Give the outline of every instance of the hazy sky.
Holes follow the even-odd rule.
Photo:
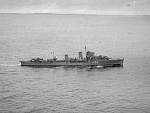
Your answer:
[[[110,15],[121,14],[129,15],[136,14],[136,15],[140,14],[145,15],[149,15],[150,13],[150,0],[0,0],[0,12],[3,13],[59,13],[64,14],[68,13],[79,14],[103,14]]]

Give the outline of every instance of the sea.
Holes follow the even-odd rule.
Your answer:
[[[0,14],[0,113],[150,113],[150,16],[144,15],[128,15],[124,16],[120,15],[116,16],[102,15],[77,15],[45,14]],[[64,59],[65,54],[68,54],[70,58],[77,58],[80,50],[85,58],[85,45],[86,47],[86,51],[90,51],[95,52],[95,55],[104,55],[113,58],[124,58],[124,63],[123,67],[94,68],[95,69],[87,68],[68,68],[62,67],[44,68],[22,67],[19,61],[24,60],[28,60],[32,58],[40,58],[49,59],[53,58],[53,55],[60,59]]]

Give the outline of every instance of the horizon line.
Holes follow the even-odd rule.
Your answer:
[[[59,15],[93,15],[97,16],[95,15],[100,16],[150,16],[150,14],[99,14],[85,13],[86,14],[82,13],[41,13],[39,12],[35,13],[37,12],[33,13],[25,13],[11,12],[0,12],[0,14],[18,14],[22,15],[33,14],[46,14]]]

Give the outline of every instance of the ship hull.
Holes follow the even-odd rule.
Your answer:
[[[36,66],[41,67],[39,66],[44,67],[50,67],[65,66],[69,67],[78,66],[84,67],[89,66],[96,66],[111,67],[109,66],[114,67],[123,66],[123,63],[124,59],[113,59],[109,60],[95,60],[88,62],[84,61],[86,62],[57,62],[59,61],[52,62],[35,62],[23,61],[19,61],[21,62],[21,66]]]

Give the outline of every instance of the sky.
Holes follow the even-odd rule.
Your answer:
[[[107,15],[150,15],[150,0],[0,0],[0,13],[47,13],[66,14],[88,14]]]

